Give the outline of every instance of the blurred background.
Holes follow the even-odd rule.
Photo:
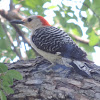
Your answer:
[[[10,21],[14,19],[22,19],[28,16],[33,15],[40,15],[45,17],[51,25],[59,28],[63,30],[69,34],[77,44],[80,47],[85,51],[86,51],[88,55],[88,59],[92,60],[93,61],[98,65],[100,65],[100,19],[100,0],[0,0],[0,62],[10,63],[15,61],[20,60],[32,59],[36,57],[36,55],[34,51],[31,47],[29,40],[31,33],[31,31],[25,27],[24,27],[20,25],[14,25],[9,22]]]

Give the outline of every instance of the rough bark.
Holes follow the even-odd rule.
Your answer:
[[[78,74],[74,71],[72,71],[68,76],[67,73],[67,69],[63,70],[63,72],[61,68],[57,68],[50,72],[42,71],[40,70],[47,67],[51,64],[49,62],[45,60],[41,57],[37,57],[36,59],[32,60],[25,60],[27,61],[21,60],[14,63],[5,64],[10,68],[8,69],[14,69],[19,71],[23,75],[24,79],[20,81],[16,81],[15,79],[14,85],[11,87],[14,89],[15,93],[7,96],[9,98],[6,100],[100,100],[100,67],[96,66],[95,71],[97,68],[98,74],[94,73],[92,73],[92,77],[91,78],[87,78]],[[38,72],[39,71],[41,72]]]

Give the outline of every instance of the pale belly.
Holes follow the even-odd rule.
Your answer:
[[[32,46],[36,51],[38,53],[46,59],[52,63],[54,63],[59,59],[62,57],[57,55],[58,54],[53,54],[46,52],[43,51],[37,48],[35,44],[32,42],[31,43]]]

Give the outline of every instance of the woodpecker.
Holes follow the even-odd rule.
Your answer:
[[[80,49],[68,34],[62,30],[55,27],[51,26],[47,20],[43,17],[39,15],[33,15],[28,17],[23,20],[12,20],[11,23],[16,24],[22,24],[27,27],[32,31],[31,39],[30,39],[32,47],[42,56],[53,64],[57,64],[58,63],[62,65],[70,66],[74,67],[80,71],[81,71],[88,75],[90,74],[88,66],[87,67],[86,63],[91,63],[93,62],[87,59],[87,55],[86,52],[84,52],[81,48]]]

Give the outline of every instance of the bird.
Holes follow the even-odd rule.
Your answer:
[[[78,46],[66,32],[62,30],[50,25],[48,21],[43,17],[39,15],[33,15],[21,20],[15,20],[9,21],[13,24],[22,24],[31,30],[32,34],[30,38],[30,41],[31,45],[35,50],[35,51],[46,59],[51,62],[51,66],[50,67],[58,63],[58,64],[62,65],[69,66],[76,68],[77,71],[81,73],[81,72],[85,75],[90,75],[90,70],[87,65],[86,63],[90,64],[93,63],[93,62],[87,59],[87,53],[84,51],[79,47]]]

